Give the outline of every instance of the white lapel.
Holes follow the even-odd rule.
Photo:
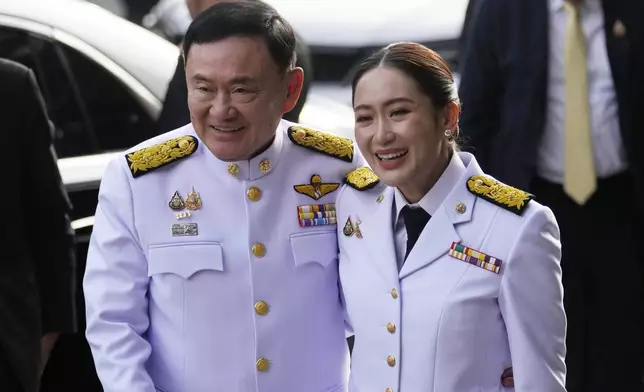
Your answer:
[[[446,198],[427,224],[400,271],[399,278],[401,279],[427,266],[449,252],[452,242],[460,243],[461,238],[456,228],[457,224],[468,222],[472,219],[472,213],[477,197],[468,191],[466,183],[470,176],[481,173],[480,167],[470,154],[460,153],[459,155],[466,166],[466,170],[459,180],[454,188]]]
[[[364,238],[359,239],[362,243],[364,249],[367,254],[368,262],[377,269],[389,285],[395,288],[398,284],[398,271],[394,241],[394,236],[392,222],[392,212],[394,197],[394,190],[390,187],[386,187],[382,193],[383,197],[380,203],[373,201],[376,205],[375,210],[371,215],[364,217],[358,216],[351,219],[361,218],[360,229]]]

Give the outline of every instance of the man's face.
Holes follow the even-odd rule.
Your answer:
[[[245,36],[232,36],[213,43],[195,44],[190,48],[186,61],[186,73],[188,92],[188,103],[192,123],[199,137],[217,158],[226,161],[246,160],[252,157],[272,140],[282,115],[292,109],[297,102],[302,84],[302,70],[298,68],[284,73],[279,70],[268,50],[266,43],[261,37]]]

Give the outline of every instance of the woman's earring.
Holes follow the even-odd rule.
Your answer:
[[[444,133],[444,134],[447,138],[451,138],[452,136],[452,131],[450,129],[446,129]]]

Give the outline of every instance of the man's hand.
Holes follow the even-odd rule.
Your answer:
[[[41,341],[41,359],[40,374],[42,375],[49,359],[51,353],[53,349],[58,338],[59,334],[51,332],[46,334],[42,336]]]
[[[513,369],[510,367],[503,372],[501,376],[501,382],[504,388],[513,388],[514,386],[513,373]]]

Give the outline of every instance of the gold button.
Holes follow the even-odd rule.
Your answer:
[[[229,174],[233,176],[237,176],[239,173],[240,169],[238,165],[232,163],[228,165],[228,170]]]
[[[462,214],[466,212],[466,208],[465,204],[461,203],[458,203],[456,206],[455,211],[461,214]]]
[[[392,334],[396,332],[396,325],[392,322],[391,322],[387,324],[387,328],[388,332],[392,333]]]
[[[387,388],[386,387],[385,392],[393,392],[393,389],[391,388]]]
[[[261,195],[262,193],[260,189],[256,187],[252,187],[248,189],[247,193],[248,199],[254,202],[255,202],[261,199]]]
[[[384,196],[385,195],[381,194],[377,197],[377,203],[381,203],[384,198]]]
[[[396,364],[396,360],[394,356],[388,356],[387,359],[387,363],[390,367],[394,367]]]
[[[264,159],[260,161],[259,165],[259,169],[261,173],[267,173],[272,169],[272,165],[270,160],[266,159]]]
[[[396,289],[395,288],[391,290],[391,294],[392,298],[397,299],[398,297],[398,293]]]
[[[263,316],[267,314],[269,310],[269,308],[266,302],[262,301],[258,301],[255,305],[255,309],[257,314]]]
[[[269,365],[269,361],[265,358],[262,357],[257,360],[256,365],[257,370],[261,372],[265,372],[268,371]]]
[[[266,249],[265,246],[261,243],[255,243],[252,247],[252,251],[255,256],[259,258],[264,257],[266,253]]]
[[[179,148],[184,149],[188,147],[189,143],[189,141],[185,139],[183,139],[178,142],[178,144]]]

